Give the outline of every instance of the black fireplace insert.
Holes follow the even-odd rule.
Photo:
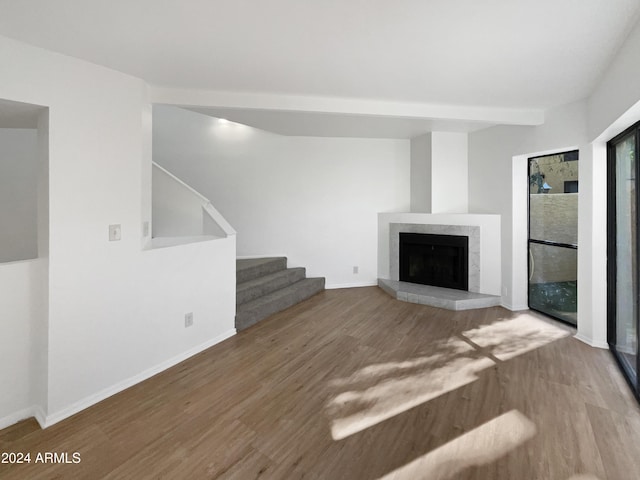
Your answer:
[[[399,252],[399,281],[463,290],[468,290],[468,236],[409,233],[400,233]]]

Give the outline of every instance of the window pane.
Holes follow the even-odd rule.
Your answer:
[[[530,274],[529,283],[529,303],[530,307],[573,324],[577,324],[577,250],[569,248],[530,243],[529,248],[529,270]]]
[[[530,238],[540,240],[577,245],[578,193],[578,167],[577,152],[568,152],[563,154],[551,155],[530,159],[529,166],[530,194]]]
[[[635,373],[638,347],[637,342],[637,280],[636,223],[635,157],[635,139],[633,133],[615,146],[616,190],[616,346],[620,359],[627,368]]]
[[[530,239],[549,241],[568,244],[577,245],[578,241],[578,193],[571,194],[549,195],[542,195],[534,194],[530,195]]]

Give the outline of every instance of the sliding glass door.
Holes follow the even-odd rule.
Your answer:
[[[536,310],[573,325],[577,324],[577,247],[578,197],[578,150],[558,154],[529,158],[529,297],[529,308]]]
[[[608,343],[634,390],[638,395],[638,372],[640,367],[638,357],[638,268],[637,263],[638,247],[637,227],[639,219],[637,188],[639,164],[636,160],[640,128],[638,124],[612,139],[608,144]]]

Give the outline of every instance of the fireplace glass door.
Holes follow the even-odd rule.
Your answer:
[[[399,280],[407,282],[463,290],[468,290],[468,236],[462,236],[408,233],[399,233]]]
[[[529,158],[529,288],[528,292],[529,308],[536,310],[573,325],[577,324],[577,259],[578,189],[578,151]]]

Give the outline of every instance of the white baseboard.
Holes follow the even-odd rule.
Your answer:
[[[4,417],[0,418],[0,429],[3,429],[31,417],[34,417],[36,413],[36,406],[32,406],[20,410]]]
[[[36,417],[42,428],[46,428],[67,418],[109,397],[145,380],[187,359],[236,334],[235,327],[214,338],[187,351],[181,353],[157,365],[112,386],[108,387],[77,402],[55,413],[48,415],[41,419]]]
[[[240,256],[236,256],[236,259],[253,259],[268,258],[272,258],[283,257],[287,258],[287,254],[266,254],[264,255],[258,255]]]
[[[357,282],[341,284],[335,284],[325,285],[325,289],[333,289],[354,288],[365,287],[376,286],[378,285],[377,281],[373,281],[375,282]]]
[[[513,306],[503,302],[500,306],[501,306],[506,309],[512,311],[518,311],[529,310],[529,309],[528,305],[519,305]]]
[[[591,346],[597,348],[605,349],[609,349],[609,347],[607,343],[606,342],[596,341],[581,334],[580,332],[573,336],[578,340]]]
[[[46,428],[46,414],[40,405],[34,407],[34,413],[33,415],[39,424],[42,429]]]

